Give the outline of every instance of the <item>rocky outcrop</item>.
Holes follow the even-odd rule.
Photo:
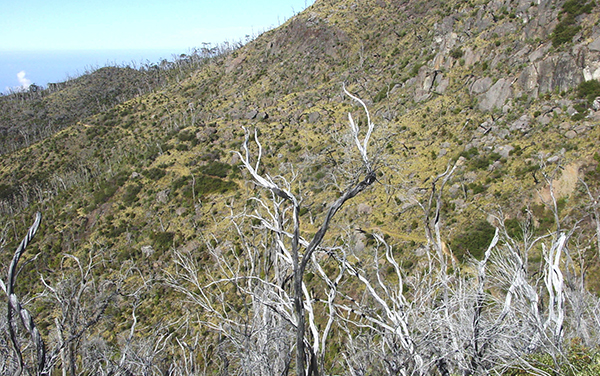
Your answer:
[[[501,78],[493,85],[492,85],[488,91],[478,97],[479,101],[478,103],[480,109],[486,111],[492,110],[492,109],[503,106],[506,100],[511,96],[512,92],[512,88],[511,88],[513,81],[505,78]]]

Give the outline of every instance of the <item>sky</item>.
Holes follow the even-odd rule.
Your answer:
[[[52,0],[1,0],[0,5],[0,90],[24,88],[32,82],[43,86],[50,82],[62,81],[69,76],[77,76],[87,69],[112,63],[118,64],[145,61],[155,62],[162,58],[169,58],[174,54],[185,53],[205,43],[231,42],[245,40],[246,35],[254,35],[277,26],[314,3],[314,0],[255,0],[249,1],[231,0]]]

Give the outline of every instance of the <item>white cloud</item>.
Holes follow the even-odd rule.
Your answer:
[[[31,79],[30,81],[27,77],[26,79],[26,73],[24,70],[17,73],[17,78],[21,86],[19,88],[22,90],[28,90],[30,85],[31,85]]]

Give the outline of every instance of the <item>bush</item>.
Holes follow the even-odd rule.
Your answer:
[[[94,199],[93,202],[95,205],[103,203],[108,201],[116,192],[118,188],[122,186],[127,180],[127,173],[123,171],[114,176],[109,179],[100,182],[99,187],[93,191],[93,197]]]
[[[228,164],[217,161],[213,161],[199,170],[206,175],[219,177],[222,178],[228,177],[227,176],[232,167]]]
[[[195,179],[194,189],[194,193],[197,197],[202,196],[213,193],[225,193],[231,190],[235,190],[238,185],[231,181],[227,181],[219,178],[205,175],[203,175]],[[188,198],[192,198],[192,186],[189,184],[182,189],[183,196]]]
[[[17,191],[13,186],[8,185],[4,184],[0,184],[0,200],[10,200]]]
[[[529,355],[525,358],[528,362],[533,363],[545,374],[557,374],[556,366],[560,367],[560,375],[569,376],[579,376],[598,375],[600,371],[600,349],[596,348],[589,348],[580,344],[581,340],[576,338],[568,348],[565,360],[556,365],[553,358],[550,354],[537,352]],[[517,367],[509,370],[505,374],[511,376],[523,376],[531,374],[529,369],[525,369]]]
[[[188,141],[192,141],[196,138],[195,134],[187,130],[186,130],[179,132],[177,138],[181,141],[183,142]]]
[[[474,195],[479,194],[485,192],[486,188],[486,187],[481,184],[475,183],[471,183],[470,185],[469,183],[469,188],[472,189]]]
[[[456,257],[457,257],[461,263],[466,255],[470,255],[476,259],[481,260],[495,233],[495,228],[485,220],[478,220],[471,226],[467,226],[468,228],[463,232],[458,234],[451,242],[452,249]]]
[[[504,221],[504,223],[505,229],[508,235],[512,238],[519,241],[523,239],[523,230],[521,226],[521,224],[518,219],[514,218],[512,218]]]
[[[129,185],[125,188],[125,192],[122,199],[124,205],[128,206],[132,204],[137,201],[137,195],[141,190],[142,186],[139,184],[132,184],[134,185]]]
[[[586,99],[588,105],[592,104],[596,97],[600,97],[600,82],[596,80],[591,80],[589,81],[585,81],[580,83],[577,88],[577,96],[582,99]]]
[[[592,12],[595,6],[595,2],[591,1],[589,4],[587,0],[570,0],[564,3],[560,15],[560,22],[556,27],[552,34],[552,42],[554,47],[557,47],[565,43],[571,42],[574,36],[581,30],[581,26],[576,24],[576,17],[582,14]]]
[[[563,44],[570,42],[577,33],[581,30],[581,26],[575,24],[575,17],[569,14],[567,14],[556,27],[552,34],[552,42],[554,47],[557,47]]]
[[[470,165],[472,170],[481,170],[486,169],[497,160],[501,159],[501,155],[497,153],[492,152],[491,154],[480,156],[482,157],[475,158],[471,160]]]
[[[450,51],[450,56],[455,59],[461,59],[459,58],[463,57],[464,53],[461,48],[456,48]]]
[[[468,150],[461,152],[460,155],[468,160],[469,160],[475,156],[479,155],[479,152],[477,148],[473,147]]]
[[[164,169],[158,168],[155,168],[157,167],[142,171],[142,174],[149,179],[154,180],[158,180],[166,175],[166,173]]]
[[[157,250],[162,252],[166,251],[173,245],[174,233],[172,232],[153,232],[150,237],[152,241],[153,248]]]

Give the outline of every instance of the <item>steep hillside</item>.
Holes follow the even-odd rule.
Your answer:
[[[553,32],[564,9],[550,1],[541,4],[489,2],[457,5],[382,1],[348,5],[344,2],[319,2],[280,28],[263,34],[260,38],[204,67],[185,80],[109,109],[78,105],[84,112],[64,110],[80,123],[38,144],[3,157],[3,196],[6,214],[34,202],[35,189],[53,195],[84,197],[119,173],[126,175],[105,199],[109,203],[120,201],[119,191],[128,186],[141,184],[141,194],[150,200],[180,178],[188,180],[210,162],[219,161],[233,166],[236,162],[230,151],[239,149],[244,126],[257,127],[268,141],[265,161],[275,175],[282,159],[303,167],[299,157],[321,168],[323,177],[332,172],[331,159],[342,158],[335,150],[336,141],[346,129],[346,114],[353,104],[341,91],[342,84],[366,102],[378,126],[381,171],[399,204],[385,210],[392,215],[405,211],[411,189],[417,187],[462,155],[465,164],[452,189],[456,213],[473,213],[474,208],[497,204],[510,214],[539,201],[536,192],[545,185],[537,166],[570,166],[577,171],[574,178],[583,177],[585,166],[594,166],[597,111],[586,112],[591,106],[581,82],[599,75],[597,11],[593,8],[577,16],[578,33],[569,41],[553,47]],[[85,85],[98,77],[105,87],[111,86],[100,71],[81,78],[82,92],[98,85]],[[374,210],[368,224],[386,222],[396,230],[405,221],[383,221],[383,210]],[[374,198],[364,199],[373,205],[388,205],[389,189],[387,194],[373,191]],[[70,106],[66,90],[52,93],[65,108]],[[182,204],[171,189],[165,200],[176,207]],[[152,180],[142,173],[151,169],[162,172]],[[92,209],[104,200],[86,200],[93,203],[76,207]],[[307,187],[317,188],[324,180],[318,179]],[[44,199],[45,205],[55,205],[56,200]],[[128,80],[132,88],[142,86]],[[76,82],[68,90],[77,90]],[[88,119],[87,114],[100,111]]]
[[[564,228],[577,227],[586,273],[585,285],[596,293],[600,290],[600,266],[595,242],[598,204],[592,199],[600,189],[600,100],[600,9],[594,1],[452,1],[320,0],[280,27],[263,34],[242,47],[207,57],[169,77],[152,76],[158,72],[106,67],[44,94],[1,99],[5,129],[2,143],[13,142],[15,147],[0,154],[1,264],[7,266],[35,211],[43,212],[42,226],[19,276],[18,292],[23,296],[44,291],[40,276],[52,282],[60,272],[76,270],[63,255],[98,261],[94,278],[122,282],[122,290],[111,296],[104,323],[94,331],[112,345],[123,341],[137,310],[143,333],[151,333],[161,321],[189,311],[191,303],[178,301],[176,292],[164,283],[178,271],[178,254],[191,253],[202,270],[215,270],[214,252],[230,244],[241,247],[233,220],[257,210],[252,198],[261,197],[247,170],[239,167],[245,129],[256,130],[263,147],[261,174],[280,175],[292,182],[290,191],[302,197],[302,236],[311,237],[319,229],[330,203],[363,178],[365,172],[348,131],[348,111],[363,129],[367,122],[361,108],[342,89],[364,100],[376,125],[370,145],[378,181],[341,209],[326,238],[333,246],[344,239],[352,244],[358,260],[368,254],[379,232],[394,249],[408,275],[415,277],[429,266],[425,251],[430,245],[427,214],[440,210],[441,243],[454,268],[473,272],[472,257],[481,260],[497,226],[503,225],[512,236],[530,224],[532,235],[544,235],[555,229],[557,217]],[[457,166],[443,190],[443,200],[426,209],[441,181],[434,179],[449,167]],[[48,302],[40,298],[30,304],[45,328],[54,320],[44,309]],[[532,270],[543,260],[541,246],[531,248]],[[38,142],[16,139],[18,134],[39,134]],[[260,221],[254,218],[242,233],[259,230]],[[222,252],[233,260],[237,254],[230,249]],[[202,360],[217,350],[207,348]],[[134,290],[143,292],[130,302]],[[342,341],[343,328],[334,337]]]

